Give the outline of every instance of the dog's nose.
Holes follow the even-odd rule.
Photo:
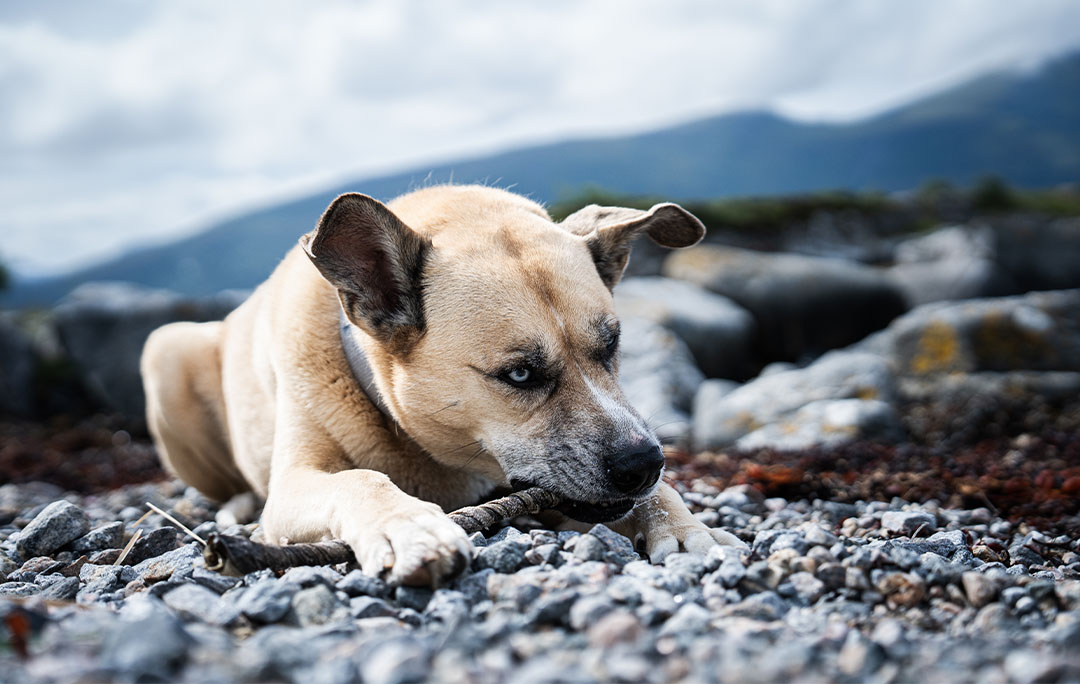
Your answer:
[[[629,452],[625,452],[609,460],[608,472],[612,482],[619,491],[630,496],[639,494],[653,485],[660,477],[664,464],[664,457],[660,448],[655,445],[642,445]]]

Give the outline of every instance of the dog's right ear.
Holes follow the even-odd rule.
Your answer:
[[[405,354],[424,333],[425,323],[422,299],[422,278],[425,261],[431,248],[430,241],[407,226],[382,203],[366,195],[350,192],[335,199],[321,217],[315,230],[303,236],[300,241],[304,250],[326,280],[337,288],[345,313],[352,322],[385,345],[392,353]]]

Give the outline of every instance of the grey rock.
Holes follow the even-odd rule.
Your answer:
[[[851,677],[865,676],[874,672],[880,667],[885,655],[881,646],[863,637],[858,631],[853,630],[848,633],[847,638],[837,657],[837,665],[842,673]]]
[[[994,231],[987,225],[974,226],[947,226],[929,234],[900,242],[895,249],[896,264],[888,270],[888,275],[902,291],[909,306],[916,306],[932,302],[1010,295],[1018,292],[1016,281],[998,261]]]
[[[35,595],[41,592],[41,587],[33,582],[22,582],[15,581],[0,584],[0,597],[22,597]]]
[[[318,583],[298,591],[291,600],[293,614],[301,627],[316,626],[343,619],[349,616],[349,611],[326,584]]]
[[[15,561],[0,553],[0,582],[5,582],[10,575],[18,570],[20,566]]]
[[[808,572],[798,572],[791,575],[786,581],[791,584],[799,600],[805,604],[812,604],[818,600],[824,593],[826,589],[824,582]]]
[[[400,636],[384,641],[376,646],[364,659],[360,666],[360,670],[363,681],[381,684],[399,684],[422,681],[429,675],[430,652],[420,640],[411,636]]]
[[[688,437],[690,426],[689,413],[698,387],[704,379],[685,343],[667,329],[645,320],[630,317],[621,320],[620,382],[627,399],[664,441],[679,441]]]
[[[882,527],[889,531],[910,536],[920,530],[927,533],[936,530],[937,523],[934,515],[927,512],[926,511],[887,511],[883,513],[881,520]]]
[[[352,616],[357,619],[365,619],[392,616],[396,615],[396,610],[388,603],[385,600],[371,596],[362,595],[351,598],[349,604],[349,609]]]
[[[901,291],[886,277],[873,269],[837,259],[816,258],[790,254],[771,254],[711,245],[673,253],[665,261],[663,271],[665,276],[683,279],[730,298],[753,315],[759,326],[758,346],[767,359],[799,359],[850,344],[883,327],[907,309]]]
[[[238,585],[242,581],[238,578],[226,576],[214,571],[210,571],[200,567],[193,567],[191,574],[191,580],[198,584],[211,590],[218,594],[222,594]]]
[[[585,536],[590,536],[601,541],[603,548],[603,560],[622,565],[640,558],[634,548],[633,542],[625,536],[614,531],[602,524],[595,524]]]
[[[568,589],[551,591],[541,596],[535,603],[530,612],[529,621],[541,624],[568,624],[570,611],[578,599],[578,592]]]
[[[491,576],[495,574],[495,570],[489,569],[481,569],[459,578],[453,583],[452,587],[462,593],[470,603],[478,603],[489,599],[488,581]]]
[[[132,284],[99,282],[81,285],[55,308],[56,322],[62,342],[69,356],[81,370],[85,383],[102,403],[125,414],[134,421],[144,421],[145,403],[138,363],[143,345],[151,332],[162,325],[177,321],[205,321],[221,319],[247,297],[244,293],[228,292],[202,298],[187,298],[167,291],[147,289]]]
[[[390,595],[390,589],[386,583],[379,579],[366,575],[359,570],[352,570],[334,585],[337,589],[343,591],[351,597],[358,596],[371,596],[384,598]]]
[[[255,622],[267,624],[276,622],[285,617],[289,610],[292,598],[300,588],[298,585],[268,579],[259,581],[244,591],[239,598],[238,607],[243,614]]]
[[[1053,292],[1037,292],[1021,296],[928,304],[917,308],[894,321],[884,330],[859,343],[855,348],[890,359],[900,375],[916,377],[945,374],[1019,370],[1080,371],[1080,290]]]
[[[333,589],[339,582],[343,580],[343,576],[331,567],[321,566],[298,566],[288,570],[280,577],[283,581],[295,583],[304,589],[318,584],[322,584]]]
[[[131,549],[125,561],[126,564],[134,566],[148,559],[160,556],[177,548],[179,544],[177,530],[171,527],[162,527],[141,536]]]
[[[1016,544],[1008,548],[1010,559],[1014,564],[1019,563],[1026,565],[1040,565],[1044,563],[1045,559],[1027,546],[1022,544]]]
[[[976,608],[981,608],[996,599],[1000,589],[999,583],[992,578],[983,573],[973,572],[965,572],[961,577],[963,588],[968,601]]]
[[[425,609],[433,594],[433,590],[425,587],[398,586],[394,593],[394,598],[396,602],[405,607],[421,612]]]
[[[163,595],[163,602],[176,612],[181,618],[189,620],[205,620],[215,609],[220,597],[213,591],[198,584],[185,583],[177,586]]]
[[[137,576],[149,584],[170,579],[175,575],[180,576],[192,575],[197,562],[201,563],[202,551],[197,542],[192,543],[148,557],[141,561],[132,565],[133,569]],[[170,535],[161,535],[151,544],[158,544],[162,547],[168,545],[170,538],[175,545],[175,534],[171,528],[162,528],[168,531]],[[142,553],[150,552],[156,549],[147,546]]]
[[[791,415],[757,429],[739,438],[735,443],[736,448],[747,450],[769,448],[783,450],[800,450],[817,446],[830,447],[861,439],[888,443],[901,441],[905,434],[900,415],[894,407],[884,401],[861,399],[818,400],[807,404]]]
[[[75,553],[88,553],[105,549],[120,548],[123,544],[124,523],[117,521],[94,528],[84,535],[74,540],[70,546]]]
[[[34,403],[34,382],[38,364],[38,359],[30,339],[18,326],[15,315],[5,312],[0,312],[0,415],[9,415],[22,418],[33,417],[37,408]]]
[[[425,608],[425,614],[432,619],[450,626],[462,624],[469,616],[469,601],[465,595],[459,591],[444,589],[437,589]]]
[[[531,549],[531,543],[523,540],[504,539],[479,549],[476,556],[476,568],[481,569],[490,568],[500,573],[512,573],[524,562],[526,552]]]
[[[40,594],[42,598],[47,600],[70,601],[75,599],[80,589],[80,580],[76,577],[62,577],[61,579],[48,585]]]
[[[825,428],[835,412],[840,426],[851,426],[853,418],[867,420],[866,430],[890,430],[888,412],[880,409],[877,404],[840,404],[838,409],[829,409],[831,402],[839,400],[872,401],[889,403],[896,398],[895,379],[887,363],[878,356],[845,351],[829,353],[806,368],[776,373],[752,381],[729,393],[705,411],[694,417],[694,443],[703,448],[719,448],[733,445],[741,438],[765,426],[782,425],[794,419],[800,410],[812,403],[824,402],[799,418],[804,422],[819,421],[823,440],[829,435]],[[860,436],[856,430],[849,438]]]
[[[121,623],[106,639],[101,656],[101,661],[107,669],[116,674],[133,680],[147,678],[172,680],[182,665],[189,650],[194,644],[192,639],[183,628],[179,620],[164,610],[153,610],[139,619]]]
[[[602,594],[591,594],[577,599],[570,608],[569,615],[569,625],[576,631],[582,631],[594,624],[601,618],[616,608],[610,598]]]
[[[660,636],[673,635],[690,635],[702,633],[708,629],[712,618],[711,613],[705,608],[695,603],[686,603],[677,610],[671,617],[666,620],[660,630]]]
[[[25,558],[47,555],[85,534],[89,528],[89,520],[84,511],[73,504],[63,500],[53,502],[44,508],[19,534],[16,541],[17,551]]]
[[[753,363],[753,348],[757,325],[749,312],[728,299],[685,281],[659,277],[626,278],[618,284],[614,292],[616,310],[620,317],[632,317],[646,319],[663,326],[675,334],[686,343],[699,367],[708,377],[723,378],[741,378],[748,374]]]
[[[750,596],[737,603],[721,609],[721,614],[727,616],[747,617],[757,620],[777,620],[784,616],[790,609],[790,605],[774,592],[770,591],[765,591]]]

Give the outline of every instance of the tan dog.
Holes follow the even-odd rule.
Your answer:
[[[656,438],[624,397],[617,382],[619,328],[610,293],[626,265],[632,238],[643,230],[662,246],[685,248],[705,234],[700,221],[678,206],[664,203],[646,211],[589,206],[556,225],[540,206],[518,195],[486,187],[442,186],[417,191],[384,205],[362,194],[343,194],[251,297],[222,322],[171,324],[152,333],[141,357],[150,428],[167,467],[208,496],[220,500],[251,489],[266,499],[261,522],[271,540],[310,541],[331,537],[349,542],[364,572],[402,582],[436,582],[461,570],[470,554],[467,536],[442,512],[478,501],[498,486],[539,485],[567,497],[563,510],[573,521],[602,522],[644,545],[654,562],[681,548],[700,553],[716,543],[742,545],[737,538],[696,521],[675,491],[659,481],[664,461]],[[375,386],[366,392],[344,349],[354,345]]]

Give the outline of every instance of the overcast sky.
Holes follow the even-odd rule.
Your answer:
[[[197,229],[218,217],[346,180],[538,141],[641,130],[724,111],[766,107],[800,119],[843,120],[867,116],[989,70],[1030,67],[1080,46],[1080,3],[1073,0],[901,0],[886,3],[856,0],[632,1],[545,0],[531,3],[469,0],[343,2],[68,0],[0,3],[0,258],[27,274],[66,269]]]

